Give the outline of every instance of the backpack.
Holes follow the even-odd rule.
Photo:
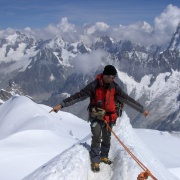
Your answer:
[[[116,108],[116,112],[119,118],[120,117],[122,116],[122,112],[124,105],[123,103],[115,99]]]
[[[104,90],[102,89],[100,76],[99,75],[96,79],[93,89],[93,96],[90,97],[90,103],[88,107],[90,114],[91,118],[92,117],[94,116],[92,109],[93,109],[93,111],[95,106],[95,111],[98,108],[102,108],[106,111],[103,111],[106,113],[105,117],[107,121],[112,121],[112,122],[116,121],[116,118],[121,116],[122,114],[123,103],[115,99],[114,93],[115,93],[115,87],[113,83],[110,87],[109,87],[105,90],[107,90],[106,98],[106,104],[104,101]],[[96,111],[94,112],[98,114],[94,115],[98,117],[101,117],[100,114],[103,114],[97,111]],[[107,108],[110,112],[106,112]],[[111,96],[112,95],[114,96],[112,99]],[[107,103],[107,101],[108,101],[110,102]]]

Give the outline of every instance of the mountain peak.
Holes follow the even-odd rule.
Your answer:
[[[53,39],[49,42],[48,46],[53,49],[56,48],[54,49],[59,49],[59,47],[64,48],[66,44],[63,39],[59,36],[55,36],[54,39]]]
[[[180,51],[180,22],[179,22],[175,32],[172,37],[171,41],[168,48],[166,49],[172,50],[170,51],[176,50]]]
[[[0,104],[4,103],[5,102],[11,97],[15,95],[18,96],[26,96],[21,87],[15,83],[11,78],[8,83],[8,85],[6,89],[0,89]],[[28,96],[31,100],[32,98]]]

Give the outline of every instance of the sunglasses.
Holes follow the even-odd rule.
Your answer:
[[[116,76],[112,75],[109,75],[110,78],[115,79]]]

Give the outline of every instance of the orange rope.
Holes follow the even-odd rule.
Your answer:
[[[113,131],[106,121],[105,122],[108,129],[109,127],[110,131],[111,131],[118,141],[130,155],[137,163],[137,164],[145,171],[139,174],[137,179],[139,180],[143,180],[148,178],[149,175],[153,180],[158,180],[157,178],[152,175],[152,174],[145,165],[136,158],[136,157],[124,144]]]

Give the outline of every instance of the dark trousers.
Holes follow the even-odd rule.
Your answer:
[[[92,140],[91,145],[90,156],[91,162],[95,162],[99,163],[101,157],[108,157],[109,152],[110,148],[111,133],[109,130],[107,131],[105,124],[101,122],[103,121],[98,122],[99,121],[91,123]]]

